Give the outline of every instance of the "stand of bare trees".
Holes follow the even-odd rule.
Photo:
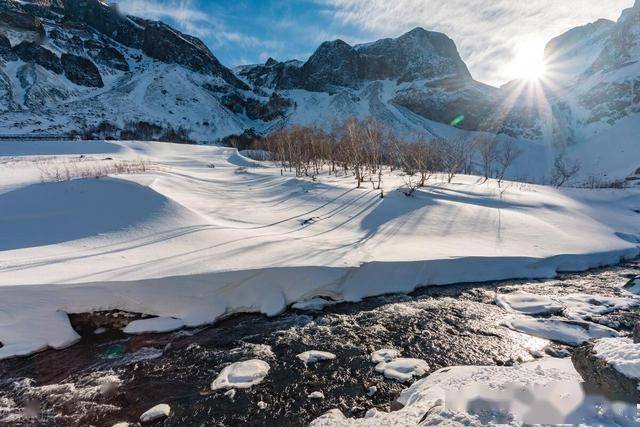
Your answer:
[[[330,132],[311,127],[295,126],[278,131],[261,140],[256,147],[270,152],[273,159],[280,164],[283,171],[295,172],[296,176],[314,178],[324,171],[337,175],[353,175],[358,189],[366,182],[370,182],[373,188],[382,192],[384,172],[398,170],[403,172],[410,196],[416,188],[423,187],[434,174],[443,173],[450,184],[457,174],[471,172],[473,155],[479,154],[485,178],[492,177],[494,167],[497,179],[502,180],[507,170],[519,154],[519,150],[511,143],[499,143],[494,139],[487,138],[474,143],[462,138],[432,138],[420,137],[410,142],[397,138],[380,123],[370,118],[363,120],[349,118],[343,122],[334,124]]]

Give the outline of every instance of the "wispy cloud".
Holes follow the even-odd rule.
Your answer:
[[[622,9],[633,5],[633,0],[536,0],[525,1],[503,0],[396,0],[392,2],[385,0],[315,0],[321,5],[331,10],[336,20],[342,24],[359,28],[376,37],[395,36],[413,27],[420,26],[446,33],[456,42],[463,57],[470,67],[473,74],[481,80],[496,84],[504,82],[515,77],[509,73],[509,64],[524,46],[542,46],[550,39],[575,26],[582,25],[600,18],[617,19]]]

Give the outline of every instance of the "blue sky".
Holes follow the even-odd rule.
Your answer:
[[[516,58],[530,55],[541,56],[544,45],[549,39],[575,26],[584,24],[600,18],[617,19],[624,8],[632,6],[635,0],[530,0],[526,1],[506,0],[220,0],[120,0],[119,5],[125,12],[151,19],[158,19],[204,40],[218,58],[227,66],[263,62],[270,56],[276,59],[306,59],[322,41],[340,38],[352,44],[371,41],[384,37],[395,37],[417,26],[446,33],[455,41],[476,80],[498,85],[516,77],[518,67],[512,66]]]

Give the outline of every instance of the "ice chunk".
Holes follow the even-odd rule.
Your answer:
[[[315,391],[308,395],[309,400],[310,399],[323,399],[325,398],[324,394],[320,391]]]
[[[144,413],[140,417],[140,422],[145,423],[151,422],[157,420],[161,418],[168,417],[170,414],[170,406],[166,404],[159,404],[150,409]]]
[[[306,364],[312,364],[321,361],[327,360],[331,360],[336,358],[335,354],[328,352],[314,350],[310,351],[306,351],[297,355],[298,358]]]
[[[248,388],[263,381],[271,367],[264,361],[256,359],[246,361],[237,362],[225,367],[211,385],[211,390],[216,390],[226,388]]]
[[[617,337],[618,333],[613,329],[590,322],[572,320],[570,321],[556,318],[550,319],[519,318],[505,321],[504,325],[514,330],[541,338],[559,342],[570,345],[576,346],[590,339],[608,337]]]
[[[506,310],[520,312],[520,313],[532,315],[537,314],[550,314],[562,312],[563,307],[555,301],[548,297],[529,293],[513,293],[511,294],[501,294],[496,297],[496,304]]]
[[[393,349],[383,349],[376,351],[371,354],[371,361],[375,363],[385,362],[389,362],[394,359],[398,358],[400,355],[400,351]]]
[[[388,362],[380,362],[375,368],[376,371],[382,373],[387,378],[394,379],[403,382],[411,380],[414,376],[419,377],[424,375],[429,371],[430,367],[423,359],[399,358]]]

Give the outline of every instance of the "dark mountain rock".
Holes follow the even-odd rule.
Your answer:
[[[368,80],[393,79],[402,82],[426,79],[441,79],[445,77],[454,77],[464,80],[471,80],[471,75],[467,67],[461,58],[453,41],[444,34],[425,30],[421,28],[417,28],[395,39],[383,39],[371,44],[355,46],[360,56],[360,70],[361,78]]]
[[[94,40],[88,40],[83,42],[83,46],[94,61],[99,64],[113,69],[127,72],[131,70],[125,57],[118,49],[98,42]]]
[[[637,379],[626,377],[607,363],[604,359],[598,358],[593,350],[594,346],[593,342],[587,342],[575,350],[572,359],[575,368],[582,377],[587,385],[594,388],[601,393],[615,400],[640,402],[640,392],[637,387],[639,383]]]
[[[303,63],[296,60],[279,62],[270,58],[264,65],[257,65],[241,67],[237,74],[256,86],[265,87],[275,89],[291,89],[303,87],[301,69]]]
[[[40,42],[45,35],[45,29],[40,19],[32,15],[18,11],[12,10],[0,10],[0,29],[9,29],[29,34],[31,34],[30,41]]]
[[[337,40],[330,42],[324,42],[320,46],[303,66],[301,72],[304,88],[313,91],[323,91],[329,86],[353,87],[359,82],[359,56],[357,51],[353,47],[341,40]]]
[[[98,0],[64,0],[64,12],[67,19],[79,22],[87,25],[118,42],[130,47],[141,48],[143,43],[145,29],[130,19],[120,13],[115,6],[110,6]]]
[[[62,74],[63,68],[59,58],[51,51],[41,46],[34,43],[24,41],[14,47],[13,50],[17,55],[21,59],[25,62],[31,63],[35,63],[45,68],[58,74]]]
[[[104,84],[99,71],[93,62],[86,58],[70,54],[64,53],[61,57],[61,62],[64,69],[65,76],[72,82],[82,86],[102,88]]]
[[[202,42],[192,37],[188,37],[166,25],[161,23],[151,23],[145,28],[142,49],[148,56],[163,62],[179,64],[197,72],[220,76],[228,83],[240,89],[246,90],[251,89],[241,81],[228,69],[219,62]]]
[[[13,61],[17,59],[17,55],[13,52],[10,41],[4,34],[0,33],[0,59],[4,59],[6,61]]]
[[[246,109],[246,113],[248,117],[254,120],[261,120],[267,122],[284,117],[288,109],[292,106],[292,101],[283,97],[274,92],[267,103],[263,103],[252,98],[247,100]]]

